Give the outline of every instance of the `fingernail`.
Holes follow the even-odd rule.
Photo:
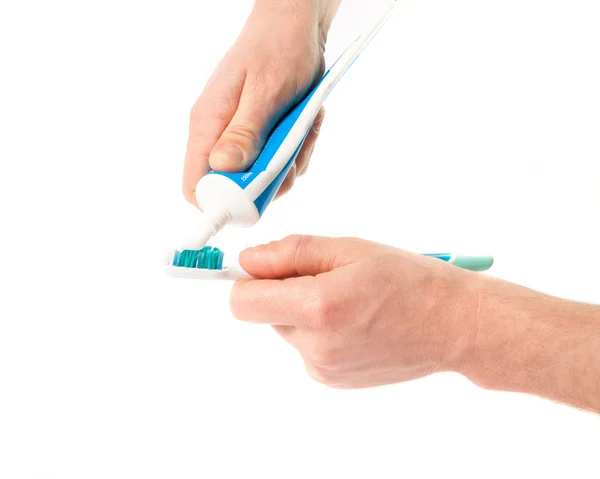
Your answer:
[[[224,145],[219,148],[213,152],[210,159],[211,163],[218,163],[222,165],[231,165],[238,166],[242,164],[244,160],[244,156],[242,150],[238,147],[234,145]]]

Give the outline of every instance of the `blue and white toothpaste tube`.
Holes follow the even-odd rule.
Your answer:
[[[182,249],[199,250],[227,224],[245,227],[254,225],[260,218],[276,194],[300,151],[305,140],[322,105],[336,84],[391,15],[393,7],[357,38],[325,74],[320,81],[306,97],[281,120],[272,132],[258,158],[249,170],[239,173],[227,173],[211,171],[200,180],[196,189],[196,198],[199,206],[203,213],[199,227],[181,245]]]

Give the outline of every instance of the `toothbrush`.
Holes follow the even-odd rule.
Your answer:
[[[181,243],[178,250],[170,251],[166,264],[166,273],[170,276],[198,279],[224,279],[233,280],[251,278],[238,264],[224,264],[224,255],[219,249],[206,246],[210,238],[215,235],[227,224],[247,227],[255,224],[273,199],[294,162],[321,107],[337,83],[390,17],[396,4],[395,1],[390,9],[351,44],[327,72],[309,94],[282,119],[272,132],[258,158],[250,169],[241,173],[227,173],[211,171],[200,180],[196,189],[197,202],[203,212],[200,223],[192,234]],[[429,255],[472,271],[485,271],[491,267],[493,259],[489,257],[469,257],[446,254]]]
[[[391,15],[396,2],[393,6],[350,45],[307,96],[284,117],[273,130],[257,160],[247,171],[239,173],[225,173],[212,170],[199,181],[196,188],[196,200],[203,213],[193,232],[179,246],[179,251],[190,250],[199,251],[227,224],[245,227],[254,225],[260,218],[276,194],[294,162],[322,105],[339,80],[349,68]]]
[[[224,280],[257,279],[245,271],[236,263],[227,264],[224,260],[224,254],[220,249],[207,246],[200,250],[187,250],[180,253],[176,251],[166,271],[169,276],[189,279]],[[482,272],[490,269],[494,261],[492,257],[482,256],[465,256],[441,253],[443,254],[425,254],[424,256],[432,257],[470,271]]]

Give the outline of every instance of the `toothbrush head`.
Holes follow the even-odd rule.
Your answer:
[[[212,280],[229,280],[233,281],[241,279],[249,279],[253,278],[238,265],[224,265],[224,252],[218,248],[209,246],[203,248],[198,250],[191,250],[171,251],[166,266],[166,272],[167,276],[182,278]]]
[[[186,268],[194,268],[210,270],[222,270],[224,254],[220,249],[214,247],[206,246],[199,250],[191,250],[175,251],[172,266]]]

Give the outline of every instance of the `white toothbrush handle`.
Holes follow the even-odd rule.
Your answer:
[[[227,267],[221,270],[211,270],[199,268],[189,268],[166,265],[166,275],[173,277],[189,279],[216,280],[224,280],[235,281],[245,279],[256,279],[238,266]]]
[[[227,276],[223,278],[234,281],[246,279],[258,279],[246,272],[243,268],[239,267],[228,267],[223,270]]]

